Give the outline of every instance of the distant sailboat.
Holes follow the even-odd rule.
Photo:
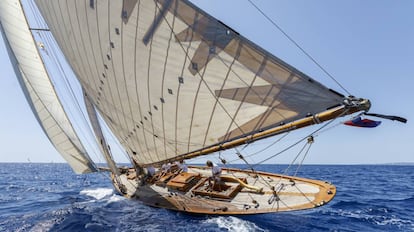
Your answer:
[[[367,112],[371,106],[369,100],[343,95],[324,86],[248,40],[232,29],[186,0],[152,0],[95,1],[35,0],[36,4],[82,87],[87,113],[102,154],[109,168],[98,168],[90,158],[72,126],[56,93],[39,50],[49,49],[47,44],[34,39],[20,0],[0,1],[1,31],[17,77],[36,117],[50,140],[76,173],[95,172],[99,170],[110,170],[115,188],[126,197],[139,200],[148,205],[199,214],[254,214],[306,209],[321,206],[332,200],[336,192],[335,185],[322,181],[256,171],[239,151],[236,157],[250,168],[244,170],[229,167],[224,157],[220,179],[212,186],[208,184],[211,171],[207,166],[189,166],[187,172],[182,172],[179,165],[172,165],[170,170],[161,173],[161,165],[189,159],[247,145],[259,140],[359,112]],[[114,161],[100,124],[99,115],[122,146],[131,161],[131,168],[120,168]],[[158,171],[152,177],[147,174],[152,166]],[[313,137],[309,135],[308,143],[313,143]]]

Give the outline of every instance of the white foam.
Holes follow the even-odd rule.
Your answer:
[[[394,217],[394,215],[391,216],[393,217],[386,219],[388,218],[385,218],[382,220],[373,221],[378,225],[384,226],[391,225],[396,226],[400,228],[404,228],[408,226],[409,227],[414,231],[414,224],[412,221],[408,220],[401,219]]]
[[[116,202],[124,200],[126,198],[121,197],[123,196],[115,195],[116,194],[112,195],[108,200],[108,203]]]
[[[32,232],[34,232],[49,231],[55,224],[56,223],[52,220],[48,220],[50,221],[46,221],[40,222],[32,227],[29,231]]]
[[[230,216],[228,217],[216,217],[205,220],[203,223],[212,224],[216,224],[219,228],[226,229],[229,231],[239,232],[260,231],[268,231],[259,227],[255,224],[251,222],[242,220],[238,218]]]
[[[385,215],[377,215],[367,214],[367,211],[371,213],[372,209],[367,209],[369,210],[356,210],[355,212],[340,210],[338,212],[339,216],[346,217],[358,219],[362,219],[368,221],[370,221],[377,225],[384,226],[396,226],[400,228],[404,228],[409,227],[414,231],[414,222],[410,220],[406,220],[398,218],[394,215],[389,214],[387,209],[383,209],[381,210],[385,212]]]
[[[100,200],[107,197],[112,196],[114,192],[113,189],[105,188],[99,188],[95,189],[89,189],[83,190],[79,193],[81,194],[89,196],[95,198],[96,200]]]

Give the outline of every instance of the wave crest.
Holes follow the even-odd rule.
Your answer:
[[[110,196],[114,195],[114,190],[109,188],[99,188],[95,189],[87,189],[80,191],[80,194],[92,197],[96,199],[97,200],[101,200],[105,198],[112,197]]]
[[[217,217],[209,218],[202,223],[207,224],[215,224],[220,228],[225,229],[229,231],[239,232],[260,231],[269,231],[259,227],[255,224],[254,223],[237,218],[235,217],[230,216],[226,217]]]

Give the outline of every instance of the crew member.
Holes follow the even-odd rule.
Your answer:
[[[207,166],[211,168],[212,172],[212,176],[208,179],[209,183],[209,185],[208,187],[214,190],[215,188],[216,190],[216,185],[219,185],[221,180],[220,176],[221,176],[222,169],[218,165],[214,163],[209,160],[206,163]]]

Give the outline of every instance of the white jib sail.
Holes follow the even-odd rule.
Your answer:
[[[10,0],[6,1],[0,1],[0,18],[2,35],[17,77],[25,95],[38,121],[51,142],[76,173],[83,173],[92,172],[97,170],[94,164],[86,152],[74,130],[57,96],[48,74],[38,51],[33,37],[30,31],[23,9],[19,0]]]

